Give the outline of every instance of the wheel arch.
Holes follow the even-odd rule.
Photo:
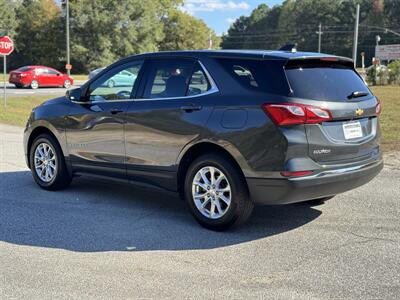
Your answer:
[[[26,149],[27,157],[27,162],[29,167],[30,165],[30,150],[34,141],[38,136],[43,134],[47,134],[53,137],[57,142],[60,147],[61,151],[63,151],[63,148],[58,139],[56,135],[47,127],[41,125],[36,127],[35,127],[30,134],[27,143]],[[64,152],[63,155],[65,156]]]
[[[249,167],[239,152],[234,148],[230,145],[223,145],[208,141],[202,141],[190,146],[186,148],[180,156],[178,163],[177,180],[177,185],[178,191],[181,196],[183,195],[183,191],[185,176],[188,169],[191,163],[197,158],[202,155],[209,153],[217,153],[222,155],[234,164],[241,176],[245,179],[245,172]]]

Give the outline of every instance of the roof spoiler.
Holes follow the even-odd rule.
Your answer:
[[[293,52],[291,53],[297,52],[297,43],[289,43],[285,45],[278,50],[283,51],[284,51]]]

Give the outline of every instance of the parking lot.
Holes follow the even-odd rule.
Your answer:
[[[400,292],[400,164],[395,154],[388,157],[386,166],[379,176],[365,186],[338,196],[324,205],[312,207],[303,204],[256,208],[250,222],[238,229],[222,233],[211,232],[202,228],[195,223],[181,201],[173,194],[82,177],[76,178],[70,188],[61,192],[49,192],[39,189],[32,179],[23,157],[21,128],[0,124],[0,298],[112,298],[241,298],[316,299],[320,298],[397,299]]]

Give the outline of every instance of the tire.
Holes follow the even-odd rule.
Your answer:
[[[185,200],[192,214],[197,221],[199,223],[206,228],[217,231],[222,231],[239,225],[243,223],[248,219],[252,212],[254,205],[250,199],[245,179],[235,165],[223,156],[218,154],[206,154],[194,160],[188,169],[185,178],[184,192]],[[204,172],[209,182],[211,183],[211,172],[214,172],[215,181],[220,189],[210,186],[206,198],[193,197],[197,194],[206,194],[205,183],[200,174],[200,170]],[[194,181],[201,182],[202,186],[194,184]],[[229,189],[229,192],[216,192],[219,190],[226,190]],[[197,208],[207,202],[203,209]],[[230,198],[229,206],[225,201]],[[222,175],[225,179],[221,180],[217,183]],[[212,215],[212,204],[214,207]],[[219,197],[224,197],[224,201]],[[220,203],[218,207],[216,202]]]
[[[312,206],[316,206],[324,204],[325,202],[333,198],[334,197],[336,196],[334,195],[332,196],[331,196],[320,198],[310,200],[303,202],[304,204]]]
[[[69,80],[65,80],[63,86],[63,87],[67,89],[71,87],[71,81]]]
[[[19,84],[15,84],[15,87],[19,89],[24,87],[22,86],[24,85]]]
[[[111,80],[107,82],[107,86],[110,88],[112,88],[116,85],[115,84],[113,80]]]
[[[46,190],[60,190],[66,188],[71,183],[72,177],[69,173],[67,169],[64,157],[61,149],[56,139],[48,134],[42,134],[35,138],[29,151],[30,159],[30,168],[34,179],[38,185],[42,188]],[[49,155],[46,164],[40,159],[35,160],[35,152],[39,157],[41,155],[38,153],[45,153],[47,148],[43,149],[44,145],[48,145],[51,150],[48,150]],[[43,170],[45,168],[44,172],[39,176],[38,172],[42,169]],[[39,165],[46,167],[42,167],[37,170],[37,169]],[[55,154],[55,157],[51,155],[51,151]],[[52,172],[48,172],[47,168],[51,169]],[[50,174],[48,177],[43,174]],[[54,168],[50,165],[55,165],[55,168]],[[38,148],[41,147],[42,152]],[[53,176],[49,176],[53,173]],[[37,149],[39,151],[36,153]],[[42,178],[46,177],[46,179]]]
[[[38,81],[34,80],[30,83],[31,90],[32,89],[38,89],[39,88],[39,84]]]

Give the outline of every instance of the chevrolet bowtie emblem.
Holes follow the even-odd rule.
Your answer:
[[[364,110],[362,109],[357,109],[355,112],[356,116],[362,116],[364,114]]]

